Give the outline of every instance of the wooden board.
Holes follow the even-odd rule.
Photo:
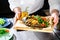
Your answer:
[[[49,27],[41,29],[34,29],[25,25],[22,21],[18,20],[14,26],[14,29],[18,30],[22,30],[31,31],[42,32],[52,33],[53,32],[53,28],[55,28],[50,26]]]

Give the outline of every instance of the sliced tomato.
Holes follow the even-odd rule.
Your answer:
[[[42,20],[46,21],[46,18],[42,18]]]
[[[47,26],[45,24],[41,24],[42,28],[43,27]]]

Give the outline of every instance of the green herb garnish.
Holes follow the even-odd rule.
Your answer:
[[[34,16],[38,21],[39,23],[43,23],[43,21],[41,17],[37,15],[38,16]]]

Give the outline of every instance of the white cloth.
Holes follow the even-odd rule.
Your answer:
[[[53,9],[57,9],[59,12],[60,15],[60,0],[49,0],[50,10],[50,14]]]
[[[25,10],[28,6],[28,12],[31,13],[32,13],[42,8],[44,3],[44,0],[8,0],[9,4],[10,2],[10,7],[13,12],[13,9],[16,7],[21,7],[22,11],[26,11]],[[50,9],[50,13],[52,9],[56,9],[60,11],[60,0],[49,0]]]

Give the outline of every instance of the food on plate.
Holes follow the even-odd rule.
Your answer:
[[[23,11],[20,17],[20,20],[24,19],[23,18],[28,16],[28,12],[27,11]]]
[[[22,17],[21,15],[22,19],[23,17],[27,17],[28,16],[28,12],[27,11],[23,11],[22,13]]]
[[[23,10],[20,18],[21,21],[22,19],[23,18],[28,16],[28,9],[27,11],[28,7],[27,6],[24,12]]]
[[[9,33],[9,30],[5,28],[0,28],[0,37]]]
[[[49,19],[45,17],[42,17],[38,15],[31,15],[33,16],[28,16],[25,23],[27,26],[34,28],[44,28],[48,27],[50,23],[49,24]]]
[[[4,25],[5,24],[5,20],[2,18],[0,18],[0,25]]]

